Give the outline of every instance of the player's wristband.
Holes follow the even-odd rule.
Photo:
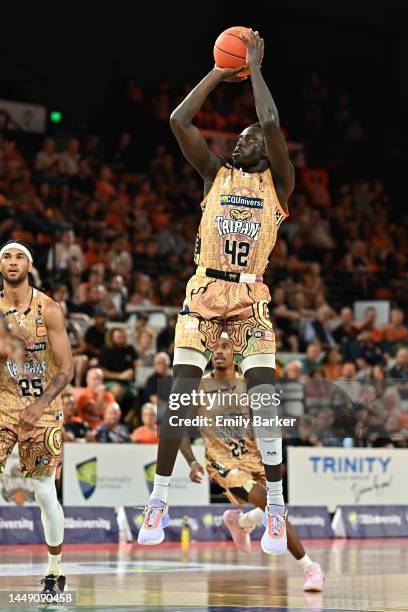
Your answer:
[[[190,463],[190,467],[191,469],[193,465],[196,464],[200,466],[199,462],[196,460],[194,460],[194,461]]]

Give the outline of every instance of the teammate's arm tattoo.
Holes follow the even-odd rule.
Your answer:
[[[55,302],[51,302],[46,306],[45,313],[45,323],[47,328],[48,338],[58,369],[57,373],[52,379],[39,400],[46,405],[54,400],[71,380],[73,376],[73,362],[70,342],[67,333],[63,314],[61,309]]]

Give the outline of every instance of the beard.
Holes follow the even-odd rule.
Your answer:
[[[3,278],[10,286],[15,287],[19,286],[25,282],[28,276],[28,272],[27,271],[23,271],[17,276],[11,277],[6,273],[2,274]]]

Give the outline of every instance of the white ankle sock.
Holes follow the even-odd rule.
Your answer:
[[[241,528],[247,528],[252,527],[256,525],[262,525],[263,519],[263,512],[260,508],[256,508],[252,510],[245,513],[240,513],[238,522]]]
[[[297,560],[297,563],[304,569],[305,569],[314,563],[306,553],[301,559]]]
[[[272,482],[266,481],[267,495],[267,505],[279,505],[284,506],[282,479],[278,481]]]
[[[153,498],[161,500],[163,502],[167,502],[168,496],[168,491],[170,484],[171,476],[163,476],[156,474],[154,478],[154,485],[153,490],[150,496],[150,499],[154,499]]]
[[[48,566],[46,570],[44,575],[48,576],[46,575],[52,574],[58,576],[62,574],[63,574],[63,572],[61,567],[61,563],[62,553],[55,555],[48,553]]]

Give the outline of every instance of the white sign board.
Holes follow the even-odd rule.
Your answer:
[[[46,108],[40,105],[4,100],[0,100],[0,129],[24,131],[38,133],[44,133],[46,128]]]
[[[331,513],[339,505],[408,504],[408,481],[407,476],[408,450],[403,449],[373,448],[363,448],[293,447],[288,446],[288,485],[289,503],[293,505],[326,505]]]
[[[63,500],[65,505],[74,506],[129,506],[144,505],[149,496],[152,486],[156,463],[157,445],[138,444],[64,443],[63,481]],[[179,454],[175,465],[169,493],[169,505],[204,505],[209,503],[209,482],[206,476],[200,485],[192,483],[189,478],[189,468],[184,458]],[[204,466],[204,447],[194,447],[194,452],[199,462]]]

